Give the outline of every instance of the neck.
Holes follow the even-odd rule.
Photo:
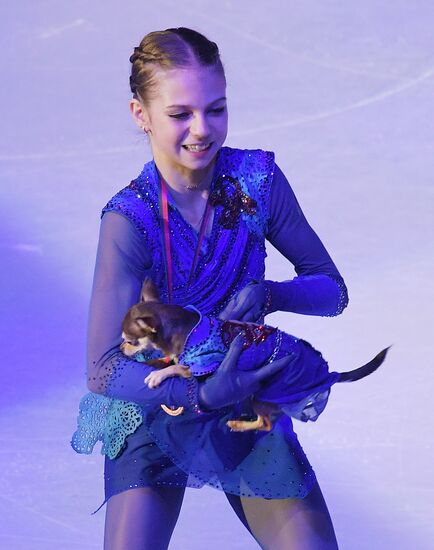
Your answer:
[[[197,170],[192,170],[187,168],[170,166],[154,155],[154,160],[159,174],[166,182],[171,191],[175,191],[176,195],[187,195],[190,200],[196,195],[201,197],[206,191],[206,197],[211,186],[214,172],[215,159],[205,168]]]

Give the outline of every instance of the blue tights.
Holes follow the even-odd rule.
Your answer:
[[[242,498],[232,495],[226,495],[236,514],[258,543],[259,547],[265,550],[337,550],[338,546],[329,513],[319,486],[317,484],[305,499],[279,499],[267,500],[259,498]],[[167,550],[175,526],[180,512],[184,494],[184,488],[147,487],[130,489],[111,497],[107,504],[104,543],[104,550]]]

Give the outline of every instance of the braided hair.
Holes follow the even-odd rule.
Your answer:
[[[154,31],[145,36],[130,57],[131,66],[130,87],[134,98],[139,98],[146,104],[151,98],[155,83],[155,68],[170,69],[197,65],[207,67],[213,67],[224,75],[224,71],[217,43],[208,40],[205,36],[194,30],[183,27],[171,28],[162,31]]]

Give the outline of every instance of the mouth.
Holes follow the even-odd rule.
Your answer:
[[[124,355],[128,356],[129,357],[135,354],[136,352],[136,351],[133,346],[129,345],[125,344],[121,344],[120,348]]]
[[[214,142],[208,142],[210,143],[200,144],[190,144],[182,145],[182,147],[186,150],[190,152],[197,153],[202,153],[208,151],[211,147],[213,143]]]

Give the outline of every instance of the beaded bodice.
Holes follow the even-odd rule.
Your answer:
[[[211,191],[214,198],[214,217],[211,232],[204,240],[192,281],[188,283],[198,237],[193,227],[185,221],[173,202],[169,200],[169,226],[173,271],[173,302],[182,305],[193,304],[206,314],[217,315],[231,298],[251,280],[263,280],[265,267],[265,235],[268,219],[268,208],[271,182],[273,177],[274,154],[262,151],[247,151],[223,147],[219,152],[215,167]],[[158,287],[162,301],[167,301],[167,285],[160,223],[159,202],[159,176],[155,165],[152,160],[144,168],[140,175],[112,198],[104,208],[102,212],[115,211],[127,216],[144,238],[152,257],[152,265],[148,273]]]

